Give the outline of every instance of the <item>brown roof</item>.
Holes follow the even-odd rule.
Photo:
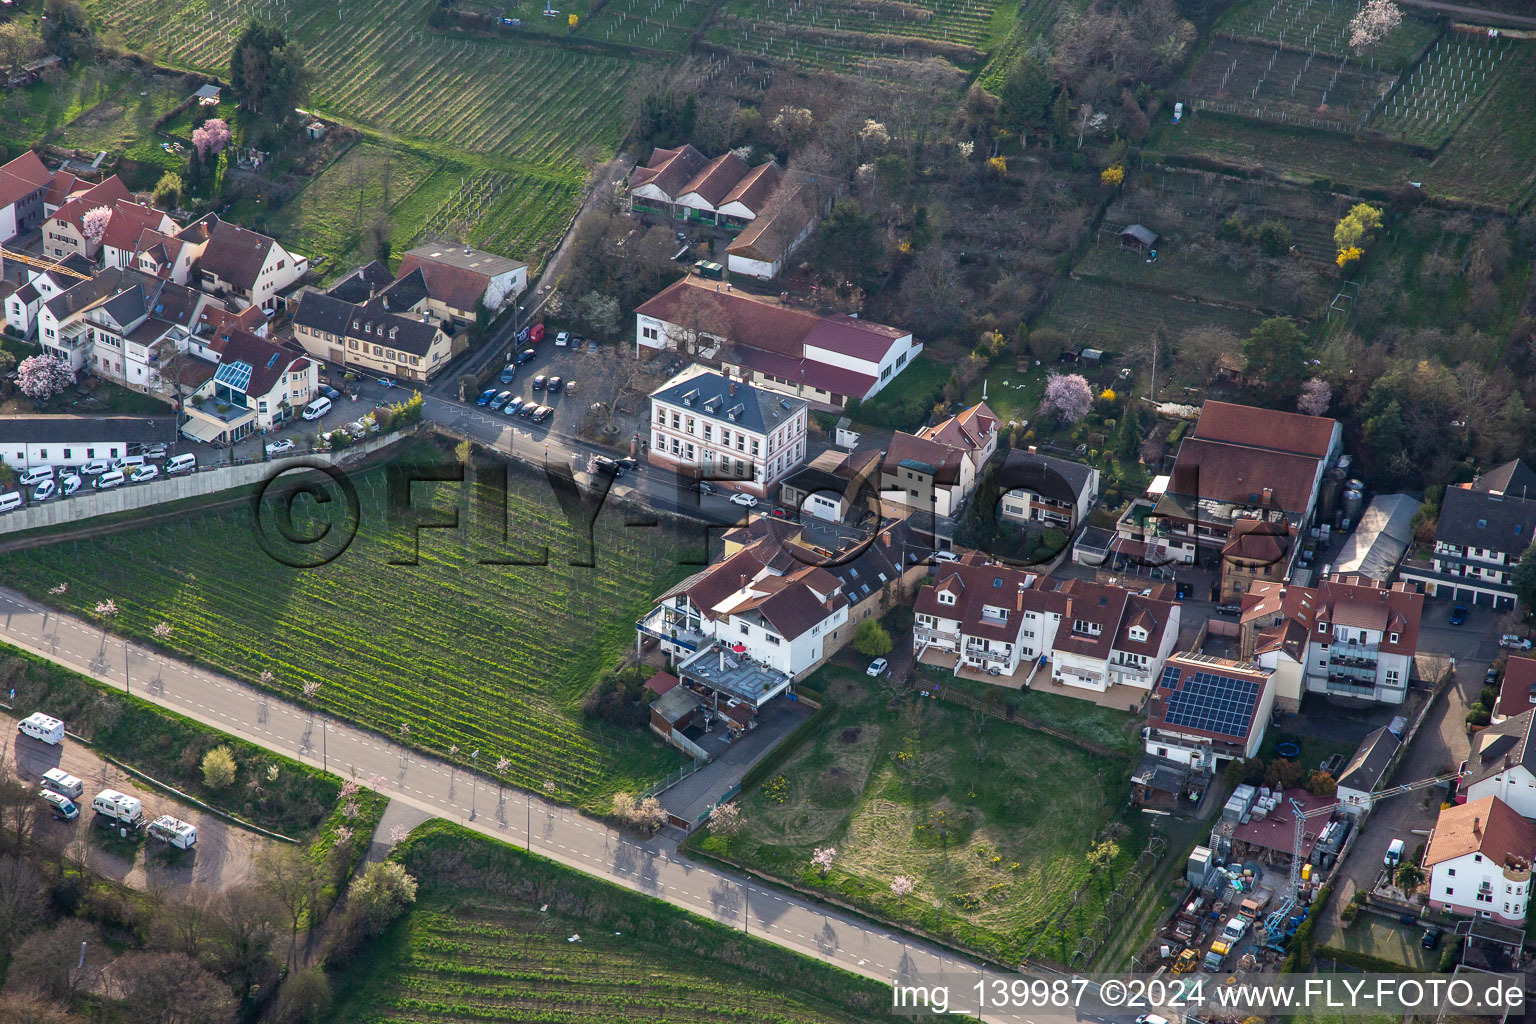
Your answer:
[[[1305,512],[1312,493],[1318,460],[1313,457],[1197,438],[1186,438],[1180,445],[1169,489],[1171,493],[1245,505],[1259,505],[1297,514]],[[1265,490],[1270,492],[1266,502]]]
[[[248,290],[253,287],[271,249],[276,243],[274,238],[220,220],[213,223],[207,244],[199,261],[200,270],[216,274],[219,279],[243,290]]]
[[[755,214],[761,212],[766,201],[785,175],[777,162],[771,160],[749,171],[722,199],[718,205],[722,207],[737,201]]]
[[[262,396],[270,393],[288,371],[302,369],[307,362],[305,357],[288,352],[276,345],[245,330],[237,328],[230,332],[221,357],[221,365],[241,360],[251,367],[251,377],[245,393],[251,396]]]
[[[799,358],[803,356],[803,340],[820,319],[813,314],[736,292],[728,292],[688,275],[637,307],[636,313],[671,322],[680,305],[696,303],[714,317],[730,339],[738,343]]]
[[[169,220],[161,212],[145,205],[125,200],[119,200],[112,205],[112,213],[102,239],[103,244],[121,250],[136,251],[141,237],[148,230],[157,230],[164,220]]]
[[[778,633],[790,640],[797,638],[825,619],[836,610],[847,605],[847,598],[838,592],[826,601],[819,600],[807,584],[787,585],[756,606],[757,613],[770,623]]]
[[[908,336],[912,332],[843,314],[819,319],[804,339],[804,346],[820,348],[878,364],[890,349],[892,342]]]
[[[696,194],[714,207],[718,207],[726,195],[730,193],[748,172],[749,166],[739,157],[729,152],[711,160],[677,194],[679,198],[689,194]]]
[[[1273,523],[1266,520],[1252,519],[1241,519],[1234,523],[1229,540],[1222,550],[1223,559],[1227,562],[1235,561],[1246,566],[1270,566],[1281,562],[1289,556],[1296,531],[1289,523]]]
[[[1532,709],[1536,702],[1536,659],[1512,654],[1507,660],[1495,713],[1506,718],[1517,716]]]
[[[928,468],[936,483],[951,485],[959,480],[961,462],[967,454],[967,450],[897,430],[887,446],[882,468],[884,473],[898,477],[906,462],[917,463]]]
[[[1030,588],[1035,579],[1034,575],[1014,568],[961,562],[948,564],[939,569],[936,585],[919,589],[913,605],[914,611],[940,618],[958,620],[963,633],[993,640],[1016,642],[1024,620],[1020,614],[1036,595]],[[987,605],[1008,610],[1008,621],[999,622],[981,617]],[[954,594],[954,605],[939,602],[939,594]]]
[[[1529,865],[1536,850],[1536,824],[1524,818],[1498,797],[1491,796],[1441,810],[1427,847],[1424,864],[1429,867],[1473,853],[1480,853],[1500,866],[1513,863]]]
[[[658,671],[644,683],[644,688],[660,695],[664,694],[679,684],[680,680],[674,675],[665,671]]]
[[[1413,656],[1416,652],[1424,598],[1411,583],[1401,582],[1389,585],[1364,576],[1327,577],[1318,585],[1314,621],[1331,625],[1339,625],[1382,632],[1380,647],[1382,651]],[[1390,635],[1398,634],[1397,642],[1391,642]]]
[[[0,207],[8,207],[20,201],[39,189],[48,189],[53,177],[35,152],[28,150],[0,167]]]
[[[71,199],[57,210],[51,219],[70,224],[77,229],[81,229],[83,216],[88,212],[99,207],[111,207],[119,200],[132,200],[132,195],[120,179],[114,174],[102,182]]]
[[[63,205],[74,191],[79,180],[76,175],[61,168],[55,173],[47,191],[44,196],[44,202],[57,208]]]
[[[1336,421],[1328,418],[1240,405],[1217,401],[1206,401],[1203,406],[1193,437],[1282,452],[1307,455],[1315,459],[1323,458],[1327,453]]]
[[[978,450],[986,446],[998,422],[996,414],[984,403],[978,403],[936,425],[919,430],[919,436],[935,440],[950,445]]]
[[[1304,629],[1311,629],[1317,598],[1316,591],[1310,588],[1269,581],[1253,581],[1242,601],[1243,609],[1241,619],[1245,622],[1276,615],[1301,623]]]
[[[473,312],[491,282],[489,276],[467,269],[453,266],[421,256],[413,252],[407,252],[402,260],[397,280],[419,270],[425,281],[430,296],[455,310]]]
[[[1517,765],[1524,767],[1527,771],[1536,774],[1536,744],[1531,743],[1532,728],[1536,720],[1536,709],[1532,709],[1485,728],[1473,737],[1471,755],[1461,782],[1461,791],[1469,791],[1471,787],[1500,774]]]
[[[646,166],[633,169],[630,178],[630,188],[636,188],[646,184],[653,184],[668,196],[674,198],[681,193],[685,186],[708,162],[708,158],[690,144],[674,149],[656,148]]]

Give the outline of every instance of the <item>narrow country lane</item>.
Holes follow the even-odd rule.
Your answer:
[[[522,845],[573,868],[603,878],[847,970],[884,981],[921,979],[930,984],[945,978],[957,993],[974,991],[977,965],[853,918],[753,884],[740,877],[679,858],[674,840],[662,837],[638,843],[594,820],[511,788],[505,790],[414,751],[405,750],[373,734],[269,696],[226,677],[142,649],[87,622],[49,609],[11,590],[0,588],[0,639],[79,672],[264,747],[375,786],[390,797],[508,843]],[[985,1020],[1017,1020],[1032,1024],[1031,1015],[986,1014]],[[988,970],[990,979],[1009,976]]]

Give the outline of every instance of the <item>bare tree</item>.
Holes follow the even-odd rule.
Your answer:
[[[258,880],[283,909],[290,925],[290,947],[287,960],[291,970],[296,960],[297,933],[308,912],[315,904],[321,883],[317,865],[299,848],[285,845],[268,850],[257,862],[256,871]]]
[[[710,339],[725,340],[731,335],[729,323],[720,303],[714,300],[707,290],[689,287],[681,294],[670,315],[667,339],[672,347],[694,354],[700,348],[710,347]]]
[[[151,933],[155,945],[166,950],[200,959],[207,950],[216,922],[207,905],[207,898],[196,889],[162,900],[151,922]]]
[[[63,1006],[33,991],[9,989],[0,994],[0,1019],[10,1024],[77,1024],[78,1019]]]
[[[46,888],[37,867],[30,860],[18,855],[0,856],[0,955],[9,955],[20,937],[43,918],[46,908],[45,896]]]
[[[182,954],[165,952],[130,954],[119,961],[114,972],[118,988],[133,1007],[135,1020],[160,1024],[218,1024],[235,1019],[235,1004],[228,989],[193,959]]]
[[[70,1004],[76,995],[91,988],[104,963],[103,948],[97,928],[80,919],[66,919],[53,928],[35,933],[19,945],[7,976],[8,985],[36,991],[65,1005]],[[10,1020],[0,1013],[0,1019]]]
[[[243,1003],[275,981],[279,973],[274,947],[278,933],[277,922],[284,909],[261,884],[249,884],[225,890],[212,901],[210,908],[215,915],[214,944],[215,963],[221,975],[228,980],[237,998]]]

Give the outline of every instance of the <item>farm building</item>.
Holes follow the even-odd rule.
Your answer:
[[[442,244],[426,244],[408,251],[402,258],[399,274],[402,278],[418,270],[423,275],[428,291],[428,308],[440,319],[453,319],[466,324],[475,322],[477,307],[481,304],[494,313],[502,310],[527,289],[527,263],[483,251]]]
[[[1121,230],[1118,237],[1122,246],[1142,250],[1149,250],[1156,246],[1160,236],[1150,229],[1140,224],[1132,224]]]
[[[218,106],[221,98],[221,87],[210,83],[202,86],[194,92],[194,97],[200,106]]]
[[[38,466],[78,466],[97,459],[111,459],[127,454],[134,447],[175,441],[177,428],[175,416],[71,415],[0,415],[0,461],[19,472]]]

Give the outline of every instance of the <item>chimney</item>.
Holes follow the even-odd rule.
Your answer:
[[[741,574],[739,578],[740,582],[740,589],[744,592],[747,588],[747,582],[748,578],[746,574]]]
[[[734,397],[736,389],[736,383],[734,379],[729,380],[729,395]]]
[[[1474,835],[1481,836],[1480,816],[1474,816],[1474,818],[1472,830]]]
[[[832,596],[829,595],[824,601],[824,605],[827,612],[830,613],[834,610],[834,602]]]
[[[1273,492],[1272,488],[1266,487],[1262,490],[1263,503],[1267,505],[1272,502]]]

